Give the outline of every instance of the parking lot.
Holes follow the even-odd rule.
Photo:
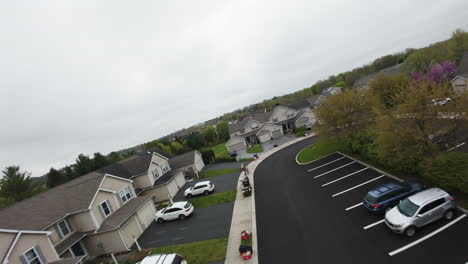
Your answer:
[[[443,235],[452,236],[452,240],[463,243],[468,247],[468,233],[459,233],[460,230],[468,230],[468,222],[465,218],[467,216],[458,209],[453,220],[449,222],[441,220],[420,229],[416,235],[410,238],[394,234],[390,230],[385,224],[383,215],[373,215],[362,205],[362,201],[368,190],[385,183],[396,182],[399,180],[376,170],[358,161],[338,153],[333,154],[322,158],[304,166],[305,170],[314,180],[315,184],[320,186],[334,199],[342,206],[343,213],[359,228],[368,235],[370,239],[375,241],[387,248],[387,256],[395,256],[411,250],[424,249],[424,243],[432,241],[439,250],[445,247],[444,242]],[[462,261],[468,261],[468,251],[465,251],[465,257]],[[452,256],[446,256],[448,259]]]
[[[145,231],[138,240],[142,248],[152,248],[200,241],[212,239],[228,237],[230,228],[234,202],[225,203],[201,208],[195,208],[194,214],[190,217],[184,220],[177,220],[165,222],[161,224],[154,222]],[[240,173],[232,173],[215,177],[203,178],[188,182],[182,187],[173,200],[178,201],[190,200],[184,197],[183,193],[185,189],[192,186],[201,181],[212,181],[215,185],[215,191],[212,193],[218,193],[235,190],[237,185],[237,181],[240,174]],[[210,169],[217,169],[227,167],[232,167],[237,168],[240,164],[234,164],[224,163],[222,166],[208,167]]]
[[[293,263],[468,263],[468,217],[459,210],[450,222],[441,220],[419,229],[416,235],[411,238],[393,233],[383,222],[384,215],[372,215],[363,207],[361,203],[368,190],[385,183],[398,181],[398,180],[343,155],[336,153],[302,166],[296,164],[294,158],[298,151],[311,143],[312,140],[291,146],[269,157],[256,170],[255,181],[259,258],[259,263],[273,263],[283,261]]]

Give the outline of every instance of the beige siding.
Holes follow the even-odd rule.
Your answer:
[[[155,180],[151,173],[147,173],[136,177],[132,179],[134,182],[136,188],[141,189],[149,187],[153,185]]]
[[[96,227],[91,215],[91,211],[86,211],[76,214],[72,215],[68,218],[70,222],[76,231],[84,232],[96,229],[98,227]]]
[[[270,117],[270,121],[274,123],[283,121],[290,118],[292,117],[287,118],[286,115],[286,114],[293,113],[297,114],[297,111],[292,109],[287,108],[282,106],[278,106],[276,107],[275,107],[273,115]],[[278,120],[274,122],[272,120],[275,118],[279,119]]]
[[[146,205],[142,206],[137,212],[138,218],[139,219],[143,229],[144,229],[148,228],[151,223],[155,220],[155,215],[156,213],[154,205],[152,200],[149,200]]]
[[[184,186],[185,182],[186,184],[185,178],[181,170],[174,178],[174,180],[179,189]]]
[[[68,220],[68,224],[70,224],[73,231],[71,232],[61,239],[60,238],[55,227],[56,227],[56,224],[53,225],[46,230],[47,231],[51,232],[50,239],[51,237],[52,241],[54,244],[55,245],[61,242],[73,234],[77,231],[76,225],[72,222],[70,217],[65,218]],[[93,227],[94,229],[94,224]]]
[[[134,240],[139,238],[143,231],[139,225],[138,219],[136,217],[132,217],[132,218],[128,220],[126,224],[121,228],[122,235],[126,243],[129,248],[134,244]]]
[[[55,261],[59,259],[54,248],[52,246],[47,235],[41,234],[22,234],[14,247],[13,251],[12,251],[9,259],[11,264],[15,263],[21,263],[20,258],[25,252],[29,250],[35,246],[39,246],[46,260],[49,262]]]
[[[261,143],[271,140],[271,136],[269,132],[267,131],[263,131],[258,135],[258,139],[259,139]]]
[[[306,126],[309,122],[309,124],[313,124],[316,122],[316,118],[315,114],[311,111],[306,111],[301,116],[296,122],[296,127]]]
[[[132,189],[133,195],[134,193],[133,187],[132,183],[126,180],[120,179],[114,178],[116,177],[105,177],[104,181],[101,186],[102,190],[103,189],[109,190],[117,192],[125,188],[125,187],[129,187]]]
[[[233,138],[227,143],[229,144],[226,144],[228,151],[229,152],[231,153],[239,150],[242,149],[246,148],[245,140],[242,138]]]
[[[153,163],[151,163],[151,166],[150,164],[148,175],[151,176],[151,183],[150,187],[151,186],[154,184],[155,180],[153,175],[153,171],[156,169],[158,173],[158,176],[162,176],[163,174],[162,168],[157,164]]]
[[[112,252],[114,253],[128,251],[124,243],[124,242],[119,234],[118,230],[108,232],[95,234],[87,236],[82,240],[87,250],[89,255],[96,256],[106,254]],[[103,248],[96,246],[100,243],[103,243]]]
[[[458,77],[452,81],[452,86],[455,92],[467,91],[468,89],[468,80],[465,79],[460,77]]]
[[[112,208],[112,212],[115,212],[120,206],[117,199],[118,199],[116,195],[112,193],[102,191],[98,191],[98,193],[91,207],[91,211],[93,212],[96,219],[98,223],[100,226],[104,219],[103,218],[101,214],[99,206],[103,201],[108,200],[111,204]]]
[[[205,165],[202,158],[201,154],[197,152],[195,152],[195,166],[196,172],[200,172],[204,167]]]
[[[163,158],[159,155],[155,154],[153,154],[152,161],[153,161],[159,164],[164,165],[164,164],[168,166],[169,166],[168,162],[169,161]]]
[[[0,260],[2,260],[6,254],[9,247],[14,240],[16,236],[16,233],[12,233],[0,232]]]

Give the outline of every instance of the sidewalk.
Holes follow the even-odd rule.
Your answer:
[[[315,135],[316,134],[298,138],[279,146],[261,154],[258,160],[251,162],[247,167],[249,171],[249,175],[248,176],[253,189],[252,191],[252,195],[248,197],[243,197],[241,190],[241,185],[240,180],[244,178],[246,174],[242,173],[241,174],[238,181],[236,199],[235,201],[228,242],[225,264],[258,264],[258,253],[256,225],[255,202],[255,196],[254,175],[256,167],[266,158],[276,152],[288,146]],[[243,230],[252,231],[252,240],[253,256],[251,260],[244,261],[240,256],[239,251],[238,251],[241,241],[240,235]]]

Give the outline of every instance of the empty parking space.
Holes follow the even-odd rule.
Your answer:
[[[325,194],[331,197],[335,205],[342,208],[343,221],[350,221],[356,230],[363,232],[368,239],[377,243],[376,248],[371,250],[380,252],[382,257],[398,257],[406,254],[410,255],[411,250],[423,252],[425,242],[431,248],[439,247],[443,249],[460,242],[468,247],[467,233],[461,238],[455,230],[468,230],[468,221],[465,214],[457,210],[452,221],[440,220],[423,227],[411,238],[393,233],[386,225],[384,221],[384,214],[371,214],[363,205],[363,199],[368,190],[386,183],[399,181],[382,173],[347,156],[335,153],[303,167],[308,175],[312,180],[311,184],[319,186],[323,189]],[[458,253],[464,255],[465,261],[468,261],[468,255],[467,251]],[[454,241],[448,241],[451,234],[455,236]]]

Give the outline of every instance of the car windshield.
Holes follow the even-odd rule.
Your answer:
[[[377,203],[377,198],[373,196],[369,193],[365,196],[365,200],[366,200],[370,203],[374,204]]]
[[[186,209],[190,207],[192,205],[188,202],[187,202],[184,207]]]
[[[414,215],[417,210],[418,210],[419,206],[418,206],[412,202],[407,198],[406,197],[398,206],[398,210],[404,215],[410,217]]]

